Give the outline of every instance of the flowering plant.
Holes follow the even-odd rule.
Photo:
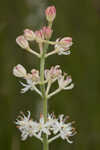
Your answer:
[[[71,76],[66,73],[65,72],[64,74],[59,65],[53,66],[49,69],[45,69],[45,62],[46,58],[54,54],[63,55],[69,55],[70,53],[70,48],[72,45],[72,39],[71,37],[57,38],[57,40],[53,41],[50,40],[51,37],[53,32],[52,27],[53,22],[56,16],[56,8],[53,6],[49,6],[45,11],[45,13],[48,24],[41,29],[35,32],[29,29],[24,29],[24,34],[17,37],[16,41],[19,46],[28,52],[32,53],[40,59],[40,71],[33,69],[32,69],[29,74],[24,67],[20,64],[16,65],[13,69],[13,75],[17,77],[21,78],[25,80],[25,83],[21,82],[20,82],[23,87],[21,90],[21,93],[25,93],[29,90],[33,91],[33,90],[39,94],[42,99],[43,105],[43,112],[40,116],[40,117],[39,121],[35,121],[30,118],[31,114],[30,115],[30,111],[28,111],[28,115],[26,116],[22,113],[16,120],[15,124],[16,124],[21,133],[22,140],[26,140],[28,137],[32,137],[33,136],[40,140],[43,144],[43,146],[44,150],[48,150],[49,144],[56,139],[60,137],[64,140],[67,140],[68,144],[73,142],[68,138],[76,134],[75,128],[71,127],[74,122],[68,122],[68,117],[64,117],[64,115],[62,114],[58,116],[58,119],[53,113],[49,115],[47,107],[48,101],[50,98],[58,93],[63,90],[69,90],[73,88],[75,86],[73,85]],[[40,52],[37,52],[31,49],[29,42],[33,42],[33,41],[37,43],[39,47]],[[58,88],[51,92],[51,87],[54,82],[58,82]],[[50,46],[51,44],[54,48],[51,52],[47,52],[49,44]]]

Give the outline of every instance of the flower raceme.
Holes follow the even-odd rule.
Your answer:
[[[58,93],[63,90],[69,90],[73,88],[75,86],[73,85],[71,76],[68,75],[62,71],[59,65],[53,66],[49,69],[44,69],[45,63],[45,59],[49,56],[54,55],[52,54],[65,55],[69,55],[70,53],[70,48],[73,44],[72,39],[71,37],[58,38],[54,41],[50,41],[53,32],[52,27],[53,22],[56,16],[56,8],[53,6],[49,6],[45,11],[46,18],[48,24],[40,29],[35,31],[33,31],[29,29],[25,29],[23,35],[18,36],[16,39],[17,44],[23,49],[28,50],[26,51],[36,56],[40,59],[40,71],[33,69],[28,73],[24,67],[20,64],[16,65],[13,69],[13,75],[20,78],[25,80],[25,83],[24,83],[20,81],[20,82],[23,87],[21,90],[21,93],[25,93],[29,90],[37,92],[42,98],[43,102],[44,100],[46,101],[43,103],[43,107],[47,109],[47,102],[50,98]],[[35,121],[31,119],[30,118],[30,113],[28,110],[28,115],[26,116],[22,113],[16,120],[15,124],[16,124],[21,133],[22,140],[26,140],[29,137],[33,137],[33,136],[40,140],[44,145],[46,148],[45,144],[51,143],[51,142],[60,137],[64,140],[67,140],[68,143],[73,143],[68,138],[76,134],[75,130],[72,126],[73,122],[66,122],[69,120],[63,115],[59,115],[58,119],[53,114],[49,114],[47,113],[48,111],[44,109],[43,113],[44,115],[41,114],[40,117],[39,121]],[[34,43],[38,44],[39,50],[39,52],[33,50],[30,46],[30,42],[34,42]],[[54,82],[57,82],[58,88],[51,92],[51,87]],[[53,48],[53,50],[48,52],[47,50],[50,44]],[[45,133],[46,137],[42,135],[44,135]],[[48,150],[46,149],[44,148],[44,150]]]
[[[26,116],[22,113],[16,120],[15,124],[16,124],[18,129],[20,130],[21,134],[22,140],[26,140],[29,137],[33,137],[33,136],[37,138],[42,141],[43,141],[43,134],[47,134],[45,135],[49,136],[53,134],[53,137],[48,139],[48,141],[49,143],[54,140],[60,137],[61,138],[64,140],[67,140],[68,143],[72,143],[73,142],[69,140],[69,137],[74,136],[76,133],[75,128],[72,127],[73,122],[68,122],[68,117],[64,117],[64,115],[59,115],[59,116],[57,119],[54,114],[48,114],[48,117],[46,122],[44,122],[44,117],[41,113],[40,118],[38,122],[36,121],[32,121],[34,120],[30,119],[30,113],[28,110],[28,116]]]

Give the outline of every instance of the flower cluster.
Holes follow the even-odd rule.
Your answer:
[[[70,137],[76,134],[75,128],[72,127],[73,122],[66,122],[68,121],[68,117],[64,117],[64,115],[59,115],[59,116],[57,119],[54,114],[52,114],[48,115],[47,121],[45,122],[44,123],[44,118],[42,114],[40,115],[40,119],[37,123],[37,121],[32,121],[34,120],[30,119],[30,113],[28,110],[28,116],[26,116],[22,113],[23,114],[19,116],[15,123],[16,124],[18,129],[20,130],[21,134],[22,140],[26,140],[28,138],[26,137],[31,137],[33,136],[37,138],[42,141],[43,141],[43,134],[45,134],[51,137],[48,140],[49,143],[56,139],[60,137],[64,140],[67,140],[69,144],[73,142],[69,140],[69,136]],[[54,136],[51,135],[53,134]]]
[[[61,70],[59,65],[55,65],[57,66],[53,66],[49,69],[45,69],[45,79],[44,84],[48,83],[48,85],[50,85],[56,81],[58,82],[58,89],[49,95],[48,94],[48,98],[59,92],[64,89],[64,90],[68,90],[73,88],[74,84],[72,82],[71,76],[68,76],[65,72],[63,76],[62,70]],[[31,70],[31,73],[27,73],[26,69],[20,64],[19,64],[13,68],[13,72],[14,76],[22,78],[26,80],[26,84],[22,83],[24,82],[20,82],[24,87],[21,91],[21,93],[24,93],[28,91],[28,90],[32,90],[30,91],[35,90],[40,96],[41,94],[41,93],[37,87],[36,86],[36,85],[41,84],[39,72],[38,70],[34,69]]]
[[[65,37],[61,39],[62,38],[57,38],[57,40],[53,41],[49,41],[50,37],[51,38],[53,31],[51,27],[52,27],[52,24],[56,16],[56,10],[54,6],[50,6],[52,7],[48,7],[45,12],[46,17],[48,22],[48,26],[44,26],[39,30],[35,31],[29,30],[31,29],[26,29],[24,30],[24,34],[17,37],[16,40],[17,44],[22,48],[35,55],[40,58],[42,53],[43,47],[43,43],[46,43],[54,46],[54,50],[53,50],[45,55],[45,57],[47,57],[54,54],[63,55],[69,55],[70,53],[70,48],[72,45],[72,38],[70,37]],[[39,45],[40,49],[40,53],[39,53],[35,51],[30,48],[29,42],[31,42],[32,41],[36,41]]]
[[[26,84],[22,83],[24,82],[20,82],[22,85],[23,86],[25,87],[21,90],[21,93],[25,93],[26,92],[30,89],[31,90],[35,90],[40,96],[41,94],[41,93],[36,87],[37,83],[38,85],[40,81],[39,71],[35,69],[33,69],[32,68],[31,73],[27,73],[26,69],[20,64],[19,64],[13,68],[13,74],[14,76],[22,78],[26,80]]]

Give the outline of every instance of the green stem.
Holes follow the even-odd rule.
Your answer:
[[[43,103],[43,110],[44,122],[48,121],[47,120],[47,116],[48,112],[47,107],[47,100],[45,88],[44,79],[45,64],[45,57],[46,51],[48,47],[48,44],[46,44],[45,43],[44,48],[41,55],[40,66],[40,74],[41,84],[42,82],[41,86],[41,90]],[[46,134],[44,134],[43,137],[43,148],[44,150],[48,150],[48,138]]]

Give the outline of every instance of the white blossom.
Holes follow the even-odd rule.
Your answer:
[[[28,91],[29,90],[33,91],[34,89],[40,96],[41,94],[41,93],[36,86],[36,85],[40,83],[40,79],[39,72],[38,70],[34,69],[31,70],[31,73],[27,73],[26,69],[21,65],[19,64],[13,68],[13,72],[14,76],[19,77],[25,80],[27,82],[25,83],[24,83],[20,81],[21,84],[24,88],[21,89],[21,93],[24,93]]]
[[[73,88],[74,87],[74,83],[73,85],[71,76],[67,76],[65,80],[65,76],[67,75],[61,75],[60,77],[59,75],[58,84],[60,89],[69,90]]]
[[[27,84],[25,84],[22,82],[20,82],[21,84],[24,88],[21,89],[21,93],[24,93],[28,91],[28,90],[32,90],[30,91],[34,90],[34,82],[31,81],[33,80],[26,79]]]
[[[29,79],[26,78],[26,84],[25,84],[22,82],[20,82],[21,84],[24,88],[21,89],[21,93],[24,93],[28,91],[29,90],[33,91],[34,89],[40,96],[41,94],[41,93],[36,86],[38,83],[32,80],[31,78]]]
[[[40,138],[42,135],[42,133],[46,133],[44,134],[49,135],[52,133],[50,133],[50,129],[48,125],[48,122],[45,123],[44,120],[44,116],[42,115],[40,115],[40,119],[38,125],[38,129],[37,133]]]
[[[60,75],[62,74],[62,70],[61,70],[59,65],[55,65],[57,66],[53,66],[49,69],[46,69],[45,72],[45,76],[46,80],[53,82],[57,80]]]
[[[55,46],[56,52],[57,50],[58,55],[69,55],[70,54],[70,50],[69,50],[73,43],[72,42],[72,38],[70,37],[66,37],[60,40],[59,38],[55,41],[58,42]]]
[[[64,119],[64,115],[60,115],[59,118],[58,122],[60,122],[56,125],[58,125],[58,128],[60,133],[60,137],[64,140],[66,139],[69,143],[71,143],[73,142],[69,140],[69,137],[74,135],[76,133],[72,131],[75,129],[72,127],[72,123],[71,122],[69,123],[65,123],[66,119],[65,117]]]
[[[26,116],[23,114],[20,116],[18,118],[15,123],[16,123],[18,129],[20,130],[21,134],[22,140],[26,140],[28,136],[29,137],[33,137],[33,136],[37,138],[42,141],[43,141],[43,134],[46,134],[47,136],[48,137],[52,134],[53,134],[55,135],[51,138],[52,139],[48,138],[48,142],[50,142],[60,137],[64,140],[67,140],[69,144],[73,142],[69,140],[69,136],[70,137],[76,134],[75,130],[72,126],[72,122],[66,123],[65,123],[67,119],[66,120],[66,116],[64,119],[64,115],[60,115],[57,119],[54,115],[55,114],[49,114],[47,118],[47,120],[45,123],[43,115],[40,115],[40,118],[38,122],[36,121],[32,121],[34,120],[30,119],[30,113],[28,110],[28,116]]]
[[[28,110],[28,116],[25,116],[23,113],[22,116],[17,117],[20,118],[15,121],[17,122],[15,122],[18,128],[22,134],[21,133],[22,140],[26,140],[28,136],[30,137],[34,136],[35,132],[36,134],[37,123],[31,120],[30,117],[30,113]]]

